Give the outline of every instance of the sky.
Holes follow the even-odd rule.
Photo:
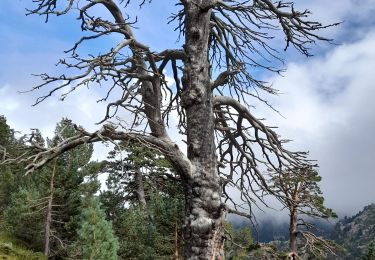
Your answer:
[[[267,96],[280,115],[260,104],[253,111],[257,117],[265,117],[268,125],[279,126],[278,131],[283,137],[294,140],[287,145],[292,149],[309,150],[311,158],[318,160],[320,174],[323,178],[321,185],[327,204],[341,215],[349,215],[362,209],[365,205],[375,202],[375,140],[374,136],[375,122],[375,18],[375,0],[345,0],[335,1],[317,0],[313,1],[298,0],[295,8],[309,8],[314,19],[327,23],[342,22],[340,26],[332,27],[321,33],[335,40],[334,44],[320,43],[312,46],[313,57],[307,58],[291,50],[282,54],[285,58],[286,72],[281,76],[267,73],[260,75],[282,93],[278,96]],[[52,136],[55,125],[63,117],[67,117],[93,131],[99,127],[94,124],[104,116],[105,104],[95,102],[103,95],[103,88],[80,89],[62,102],[55,96],[32,108],[32,105],[40,93],[33,92],[21,94],[17,92],[29,89],[40,81],[31,75],[46,72],[58,74],[63,69],[55,66],[59,58],[64,57],[63,50],[67,50],[80,35],[79,24],[72,15],[56,18],[51,18],[49,23],[44,23],[44,18],[36,16],[25,16],[25,8],[30,7],[30,0],[0,0],[0,60],[2,64],[0,72],[0,115],[5,115],[12,128],[27,133],[32,128],[38,128],[47,136]],[[134,6],[127,10],[132,15],[137,14],[139,22],[135,30],[137,37],[157,51],[176,45],[177,34],[173,33],[174,25],[167,25],[169,14],[176,10],[171,1],[155,1],[141,10]],[[87,53],[97,48],[109,49],[117,39],[112,36],[94,45],[88,45],[80,51]],[[96,149],[94,158],[103,158],[104,149]],[[283,46],[280,38],[280,46],[275,46],[282,50]],[[102,10],[96,10],[97,14],[101,14]]]

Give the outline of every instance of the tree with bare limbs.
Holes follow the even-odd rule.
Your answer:
[[[307,253],[318,259],[322,259],[329,255],[335,255],[339,250],[338,245],[334,242],[318,236],[309,230],[314,228],[314,224],[308,223],[307,217],[318,219],[322,219],[337,218],[336,213],[331,209],[324,206],[324,200],[319,185],[321,178],[316,170],[311,167],[308,167],[299,169],[297,168],[282,172],[273,173],[271,179],[271,183],[269,187],[283,205],[289,212],[289,217],[290,221],[289,228],[289,252],[288,257],[293,260],[302,259],[298,253],[297,238],[300,237],[303,241],[303,250]]]
[[[310,164],[305,152],[293,152],[284,148],[285,141],[272,129],[250,112],[252,97],[268,104],[264,94],[277,94],[272,86],[256,78],[252,69],[263,69],[280,73],[272,61],[281,59],[276,46],[272,46],[272,39],[282,32],[286,42],[285,49],[292,46],[305,55],[309,56],[309,45],[317,40],[330,41],[317,33],[328,26],[309,20],[309,10],[297,11],[291,1],[254,0],[249,1],[227,0],[176,0],[175,4],[181,9],[169,19],[180,33],[180,48],[169,46],[159,52],[137,38],[133,29],[134,20],[127,15],[127,8],[135,3],[141,6],[153,2],[142,0],[33,0],[34,6],[29,10],[29,14],[38,14],[46,17],[46,22],[51,15],[59,16],[76,12],[84,34],[66,53],[70,56],[60,60],[58,64],[66,68],[66,72],[56,76],[41,73],[42,83],[31,90],[49,87],[49,91],[38,98],[35,105],[58,93],[62,100],[77,89],[86,86],[91,87],[100,84],[109,88],[102,100],[108,104],[99,130],[92,132],[76,127],[78,134],[48,149],[31,144],[33,153],[23,155],[24,160],[30,160],[26,169],[29,174],[65,152],[85,143],[126,141],[134,140],[151,149],[157,150],[164,154],[172,164],[184,185],[185,196],[184,255],[186,259],[223,259],[224,220],[227,213],[235,213],[248,217],[252,216],[250,204],[262,196],[257,193],[258,188],[267,189],[267,182],[261,173],[262,167],[277,170],[294,167],[304,167]],[[89,41],[94,41],[109,35],[118,35],[122,38],[109,50],[99,50],[99,54],[83,55],[79,53],[79,47]],[[188,146],[185,152],[169,136],[172,130],[180,132]],[[233,200],[228,191],[230,187],[239,189],[242,201]],[[171,114],[177,110],[178,124],[175,130],[171,125]],[[166,84],[166,69],[170,68],[174,85]],[[103,8],[109,14],[102,17],[95,15],[96,8]],[[111,101],[114,91],[118,91],[122,94]],[[120,117],[119,111],[127,111],[127,117]]]

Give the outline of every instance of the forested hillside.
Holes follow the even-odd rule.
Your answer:
[[[92,145],[87,145],[72,151],[53,161],[44,170],[27,176],[23,175],[25,171],[19,165],[1,166],[0,171],[0,206],[2,210],[0,216],[0,256],[4,259],[71,259],[93,259],[97,260],[118,259],[183,259],[182,254],[183,241],[182,236],[184,205],[183,190],[174,182],[179,181],[170,164],[161,154],[143,147],[138,143],[121,143],[109,154],[108,161],[94,162],[89,161],[93,151]],[[253,243],[250,228],[235,229],[227,222],[226,227],[230,238],[225,245],[227,257],[231,259],[244,259],[248,253],[248,249]],[[23,137],[17,138],[14,130],[6,123],[6,118],[2,116],[0,122],[0,140],[3,147],[14,153],[19,152],[11,148],[24,146]],[[41,133],[35,129],[34,134],[41,147],[73,135],[75,130],[66,125],[67,119],[63,119],[56,127],[55,136],[52,140],[44,140]],[[100,192],[100,184],[97,178],[100,173],[107,173],[106,190]],[[127,156],[119,159],[120,148]]]
[[[375,204],[370,204],[361,211],[355,215],[351,217],[346,217],[342,219],[336,224],[334,233],[333,235],[335,240],[343,246],[347,250],[348,254],[346,259],[358,259],[362,256],[366,255],[370,249],[374,247],[371,243],[375,242]],[[373,253],[373,259],[375,259],[375,253]]]
[[[338,257],[331,256],[329,259],[371,259],[375,259],[375,248],[374,244],[375,240],[375,204],[371,204],[366,206],[358,213],[350,217],[345,216],[345,217],[336,221],[310,221],[314,226],[314,233],[321,236],[334,240],[337,244],[341,246],[343,250],[341,249]],[[288,225],[287,221],[275,221],[272,217],[268,219],[260,221],[259,225],[256,229],[257,233],[253,232],[254,239],[258,238],[260,242],[266,243],[270,243],[275,246],[280,250],[284,250],[287,248],[288,232]],[[232,223],[239,228],[246,227],[246,226],[251,227],[251,223],[247,222],[237,222]]]
[[[40,252],[51,258],[58,259],[62,257],[75,259],[84,258],[90,256],[94,257],[101,253],[113,256],[105,259],[115,259],[117,248],[117,239],[113,237],[111,224],[107,221],[96,197],[100,185],[96,178],[102,165],[97,162],[89,162],[94,148],[89,144],[69,152],[49,163],[45,168],[32,174],[25,176],[24,164],[20,161],[1,166],[0,171],[0,179],[1,235],[5,238],[4,243],[8,245],[9,249],[7,254],[11,256],[15,254],[12,250],[17,250],[17,244],[29,250]],[[12,160],[27,150],[24,136],[16,137],[15,131],[8,126],[5,117],[1,116],[0,121],[0,136],[2,148],[7,151],[5,160]],[[56,127],[55,136],[51,139],[44,140],[41,133],[37,130],[33,131],[32,137],[41,151],[54,143],[63,141],[75,134],[75,130],[65,124],[63,119]],[[82,240],[87,242],[82,244]]]
[[[182,231],[183,227],[184,195],[181,186],[175,184],[181,181],[169,163],[162,154],[144,147],[138,142],[122,142],[109,153],[108,160],[100,162],[90,162],[93,149],[92,145],[82,146],[49,163],[49,166],[38,172],[25,176],[20,164],[12,164],[1,166],[0,183],[1,228],[0,253],[9,259],[43,259],[47,256],[52,259],[84,259],[88,256],[101,259],[182,259],[183,243]],[[288,249],[289,223],[274,224],[271,217],[263,221],[256,229],[247,221],[226,223],[227,239],[225,246],[226,258],[231,259],[284,258]],[[347,259],[354,259],[365,255],[371,247],[370,243],[375,237],[375,205],[371,204],[354,216],[340,220],[335,227],[330,222],[313,220],[314,234],[328,238],[333,238],[347,250]],[[8,126],[5,116],[0,119],[0,139],[5,148],[15,155],[26,146],[23,137],[17,137],[15,131]],[[69,120],[64,119],[56,126],[55,137],[45,140],[37,129],[33,133],[41,148],[73,135],[75,130],[68,124]],[[100,191],[100,184],[97,178],[102,173],[108,174],[105,191]],[[299,248],[304,246],[299,239]],[[121,152],[127,156],[121,157]]]

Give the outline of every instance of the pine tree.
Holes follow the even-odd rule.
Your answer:
[[[95,193],[99,187],[95,179],[96,174],[98,170],[95,162],[91,163],[89,162],[93,152],[93,146],[88,144],[70,151],[57,158],[55,163],[53,162],[50,163],[50,169],[36,178],[40,178],[38,182],[40,184],[39,188],[45,192],[49,198],[53,188],[53,201],[52,208],[53,214],[51,226],[51,232],[54,233],[51,240],[51,254],[66,254],[65,250],[69,244],[76,240],[76,231],[79,227],[78,220],[80,213],[80,209],[82,206],[81,196],[85,193],[85,178],[90,177],[94,177],[93,184],[95,187],[92,193]],[[77,134],[77,131],[71,126],[65,123],[68,119],[64,119],[56,125],[55,135],[51,140],[47,140],[48,146],[53,146],[55,143],[63,141]],[[55,180],[52,188],[51,184],[51,179]]]
[[[154,191],[158,191],[162,190],[164,185],[168,179],[172,180],[176,180],[176,177],[171,165],[167,159],[156,151],[142,146],[142,144],[135,142],[123,142],[110,153],[109,160],[105,166],[105,171],[110,173],[107,182],[107,186],[110,191],[126,198],[127,202],[133,205],[144,207],[147,199],[145,193],[151,194]],[[125,153],[127,157],[123,157]]]
[[[108,190],[102,193],[100,197],[108,218],[113,221],[115,233],[120,239],[119,257],[124,260],[134,257],[138,259],[180,259],[182,254],[182,229],[184,209],[184,200],[182,188],[176,181],[176,177],[168,161],[158,152],[143,147],[139,144],[133,143],[122,143],[120,147],[126,156],[119,160],[108,162],[105,169],[109,174],[107,181]],[[117,149],[111,153],[110,159],[120,157]]]
[[[252,233],[249,227],[245,227],[238,229],[234,228],[231,223],[227,222],[225,224],[226,235],[227,237],[225,244],[225,253],[226,259],[233,260],[239,260],[246,259],[249,253],[251,247],[255,243],[253,242]]]
[[[18,190],[18,186],[20,183],[23,167],[26,165],[19,163],[21,164],[14,164],[10,165],[0,164],[0,216],[2,214],[10,202],[11,196],[14,191]],[[4,116],[0,116],[0,158],[6,161],[9,159],[16,158],[23,152],[21,148],[24,147],[22,140],[18,140],[15,136],[15,131],[7,124],[7,120]]]
[[[270,186],[277,198],[289,212],[290,221],[289,228],[289,255],[290,259],[299,259],[297,237],[302,237],[305,241],[304,249],[306,254],[310,254],[317,258],[324,258],[328,254],[334,254],[338,247],[334,242],[317,236],[309,231],[314,226],[304,220],[301,216],[326,219],[337,217],[336,213],[331,209],[324,206],[324,198],[318,184],[322,180],[318,172],[311,167],[305,168],[295,168],[282,172],[278,172],[271,174],[271,182]]]
[[[100,163],[94,162],[89,162],[93,151],[92,144],[88,144],[72,150],[53,160],[44,168],[38,172],[25,177],[23,175],[24,169],[16,169],[6,175],[12,177],[6,182],[6,187],[14,189],[9,192],[11,200],[6,206],[6,219],[16,237],[26,242],[32,250],[44,251],[46,255],[60,257],[66,256],[68,246],[76,240],[80,212],[82,205],[81,197],[84,195],[89,196],[97,192],[100,186],[96,178],[100,168]],[[70,125],[65,124],[66,118],[56,125],[55,135],[51,140],[47,139],[47,145],[50,146],[57,142],[60,142],[76,134],[76,130]],[[41,147],[45,147],[45,143],[39,130],[34,130],[32,136],[32,142],[37,143]]]
[[[375,242],[373,242],[375,241],[371,242],[368,246],[367,252],[365,256],[363,256],[362,260],[375,260]]]
[[[14,192],[11,197],[11,202],[5,211],[5,218],[8,224],[11,228],[11,232],[13,236],[22,241],[31,249],[38,251],[42,251],[43,245],[43,223],[45,211],[43,198],[36,187],[31,187],[25,188],[21,187],[18,191]]]
[[[10,146],[14,140],[14,130],[10,128],[10,127],[7,123],[7,122],[6,118],[2,115],[0,117],[0,141],[1,155],[4,156],[5,150],[5,149],[10,148]]]
[[[106,220],[104,211],[100,208],[98,199],[92,198],[86,198],[86,205],[81,214],[80,227],[78,231],[78,239],[76,244],[74,245],[75,249],[75,255],[71,256],[75,259],[92,260],[116,260],[117,258],[118,242],[116,237],[114,236],[111,223]]]

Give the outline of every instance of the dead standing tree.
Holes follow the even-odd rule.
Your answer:
[[[61,91],[66,91],[60,96],[61,100],[81,86],[91,86],[105,81],[112,82],[103,101],[109,101],[103,122],[111,118],[122,108],[133,115],[132,122],[119,119],[122,130],[106,123],[99,131],[91,133],[79,128],[79,134],[49,149],[34,146],[39,152],[28,157],[31,162],[27,168],[28,173],[38,169],[57,156],[84,143],[136,140],[151,148],[160,150],[171,161],[185,186],[186,208],[184,238],[186,259],[223,259],[224,221],[226,211],[246,216],[251,215],[240,210],[238,203],[231,199],[225,188],[231,186],[239,189],[244,202],[249,203],[253,202],[254,187],[266,187],[266,183],[259,169],[261,165],[278,170],[285,167],[301,167],[308,163],[305,153],[287,151],[283,146],[284,141],[269,127],[249,112],[248,97],[254,97],[266,103],[257,92],[264,91],[273,94],[277,93],[273,88],[253,78],[251,68],[262,68],[279,72],[267,63],[268,58],[278,58],[276,50],[271,47],[269,41],[279,28],[284,33],[287,47],[291,45],[304,54],[309,55],[308,44],[318,40],[329,41],[316,33],[327,26],[308,20],[309,11],[296,11],[291,2],[264,0],[241,1],[235,0],[187,0],[175,1],[182,9],[170,19],[177,22],[177,28],[184,37],[182,49],[168,49],[158,52],[137,40],[132,30],[132,23],[124,13],[131,1],[99,0],[78,1],[33,0],[35,6],[29,13],[49,16],[78,11],[82,30],[90,33],[79,39],[69,51],[71,57],[60,60],[59,64],[79,74],[71,76],[65,74],[58,76],[42,74],[43,83],[32,89],[37,90],[48,85],[52,88],[47,94],[38,98],[36,104]],[[82,56],[78,55],[78,47],[84,43],[113,34],[119,34],[123,39],[109,51],[98,55]],[[179,119],[178,129],[187,139],[187,153],[182,152],[168,135],[169,116],[173,110],[177,110]],[[172,88],[165,83],[165,67],[170,65],[175,83]],[[94,16],[92,10],[98,6],[107,10],[111,16],[106,18]],[[109,98],[114,89],[119,89],[123,94],[112,102]],[[150,1],[140,1],[140,6]],[[145,128],[140,131],[142,121]]]

